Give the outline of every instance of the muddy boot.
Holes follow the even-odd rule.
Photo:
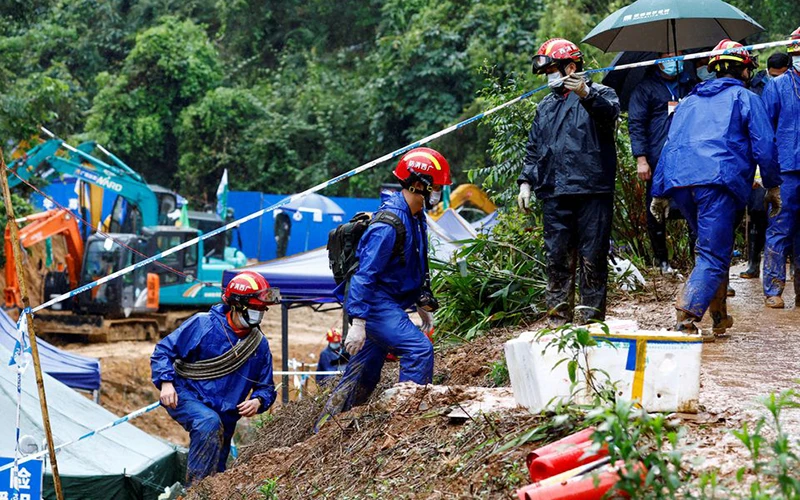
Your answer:
[[[712,333],[715,338],[728,338],[729,336],[725,331],[733,326],[733,318],[727,314],[727,298],[730,287],[727,281],[722,283],[717,290],[710,304],[708,310],[712,320]]]
[[[700,320],[696,316],[692,315],[685,311],[676,308],[676,323],[675,330],[682,333],[697,335],[699,331],[695,323]]]
[[[779,296],[769,296],[765,298],[765,303],[766,307],[770,308],[779,309],[783,309],[785,306],[784,300]]]

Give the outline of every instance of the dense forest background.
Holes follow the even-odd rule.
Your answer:
[[[228,168],[232,189],[287,193],[304,189],[484,109],[491,99],[485,90],[492,85],[527,89],[541,82],[529,73],[530,58],[541,42],[556,35],[579,41],[600,19],[629,1],[565,0],[5,0],[0,3],[0,134],[5,150],[36,135],[40,124],[73,141],[94,139],[112,150],[152,182],[167,185],[197,203],[211,201],[223,169]],[[456,171],[456,182],[467,181],[466,171],[493,167],[492,138],[498,128],[485,125],[467,128],[432,144],[446,154]],[[729,0],[768,28],[753,41],[783,38],[800,24],[800,3],[795,0]],[[387,167],[357,177],[330,190],[327,194],[376,196],[379,183],[390,180]],[[586,47],[591,66],[608,62],[611,56]]]

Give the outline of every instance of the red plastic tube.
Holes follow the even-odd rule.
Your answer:
[[[517,493],[519,500],[600,500],[609,491],[613,488],[620,478],[618,470],[608,468],[597,475],[597,481],[591,473],[556,484],[542,486],[537,483],[519,489]],[[640,462],[636,468],[643,477],[646,471]],[[614,466],[619,467],[624,463],[620,461]]]
[[[535,450],[528,455],[526,461],[528,466],[530,467],[530,463],[537,458],[549,454],[562,451],[572,445],[578,444],[589,441],[595,430],[593,427],[590,427],[561,439],[561,440],[551,443]]]
[[[590,448],[593,444],[590,440],[579,444],[569,445],[562,451],[551,453],[534,459],[529,465],[529,471],[532,482],[539,481],[558,474],[569,471],[578,467],[595,461],[608,455],[608,447],[604,446],[596,451],[590,453]]]

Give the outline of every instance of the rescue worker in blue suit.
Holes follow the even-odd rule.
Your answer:
[[[741,44],[724,39],[714,50],[734,50],[729,54],[714,56],[708,66],[716,72],[716,79],[699,84],[687,98],[677,107],[653,182],[653,199],[650,209],[655,217],[664,220],[668,214],[671,197],[697,235],[695,266],[676,302],[677,330],[697,334],[696,323],[709,309],[712,317],[714,335],[722,336],[733,324],[733,319],[727,314],[726,293],[737,213],[744,209],[751,191],[756,165],[760,164],[763,183],[767,190],[766,201],[776,212],[780,210],[780,174],[775,158],[774,136],[762,101],[745,87],[756,64]]]
[[[405,232],[402,256],[394,249],[398,230],[390,223],[372,222],[359,240],[357,252],[359,265],[347,288],[345,307],[352,324],[345,338],[345,348],[351,356],[343,377],[333,391],[315,427],[315,433],[332,416],[366,402],[378,383],[387,354],[391,353],[399,359],[399,380],[424,385],[432,382],[434,363],[433,345],[423,332],[432,330],[435,301],[430,291],[428,273],[428,243],[424,208],[430,209],[439,203],[443,186],[451,184],[449,165],[442,155],[430,148],[416,148],[404,154],[393,172],[400,182],[403,190],[391,194],[377,212],[389,211],[402,222]],[[422,320],[422,331],[413,323],[405,311],[416,305],[416,310]]]
[[[747,215],[749,220],[748,237],[748,266],[746,270],[740,273],[740,277],[747,279],[759,278],[761,267],[761,254],[765,245],[768,220],[763,201],[766,191],[761,184],[761,177],[757,174],[747,206]],[[749,88],[758,95],[762,95],[768,82],[786,72],[791,64],[791,58],[785,53],[775,53],[768,58],[766,70],[759,71],[753,78]],[[800,247],[795,243],[796,249]]]
[[[667,61],[649,70],[648,74],[633,91],[629,105],[629,119],[628,123],[631,141],[632,154],[637,159],[637,174],[639,179],[646,183],[646,208],[650,205],[652,198],[651,194],[653,169],[656,167],[669,130],[670,117],[679,101],[689,94],[693,86],[690,82],[681,83],[678,78],[683,71],[683,61]],[[647,228],[656,264],[664,274],[673,272],[668,260],[668,253],[665,223],[659,223],[647,209]],[[676,53],[661,53],[660,58],[674,57]]]
[[[268,409],[274,402],[276,394],[272,376],[272,357],[268,343],[259,326],[268,305],[278,302],[278,290],[271,288],[262,276],[248,270],[235,276],[228,284],[223,294],[223,304],[214,305],[209,312],[194,315],[156,345],[151,359],[152,381],[161,392],[160,400],[170,416],[191,433],[187,469],[187,484],[191,485],[212,473],[224,471],[237,421],[242,417],[251,417]]]
[[[789,53],[792,57],[792,69],[768,83],[762,95],[772,125],[775,129],[778,161],[784,181],[780,189],[782,198],[786,205],[784,210],[775,217],[770,217],[768,225],[764,255],[763,287],[766,307],[783,308],[784,302],[781,296],[785,285],[785,265],[787,254],[800,227],[800,46],[789,46]],[[792,39],[800,40],[800,27],[791,34]],[[797,282],[799,278],[795,273],[795,291],[800,292]]]
[[[326,338],[328,344],[322,351],[319,356],[319,360],[317,364],[317,370],[321,372],[343,372],[346,368],[349,359],[347,353],[343,350],[341,342],[342,338],[340,331],[336,328],[332,328],[327,331]],[[320,385],[325,383],[334,377],[334,375],[316,375],[315,380]]]
[[[613,89],[590,81],[580,74],[583,69],[583,55],[574,43],[557,37],[544,43],[533,60],[533,73],[546,74],[552,90],[539,104],[529,135],[522,172],[517,181],[519,186],[518,205],[524,212],[530,209],[532,192],[542,201],[545,249],[547,256],[547,286],[545,298],[550,326],[557,327],[573,320],[576,274],[579,278],[580,306],[578,322],[604,319],[606,310],[609,247],[613,214],[613,197],[617,163],[615,133],[620,110],[619,100]]]

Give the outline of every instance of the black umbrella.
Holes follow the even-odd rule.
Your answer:
[[[633,51],[652,51],[660,53],[673,52],[707,46],[714,46],[723,39],[739,40],[756,33],[764,31],[763,27],[739,9],[721,0],[639,0],[628,6],[620,9],[610,15],[594,28],[582,41],[595,46],[606,52]]]

